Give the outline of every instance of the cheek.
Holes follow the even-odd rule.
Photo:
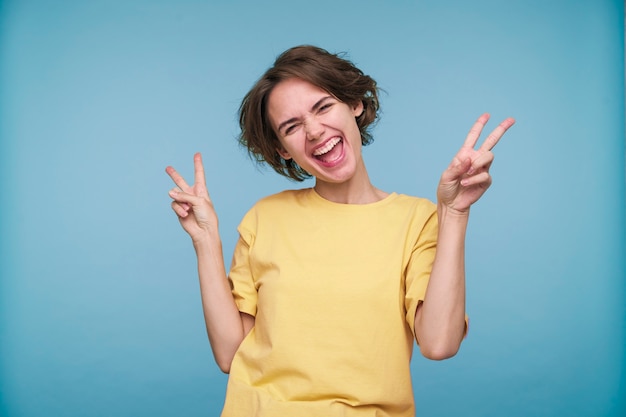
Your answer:
[[[299,148],[305,142],[298,138],[299,134],[291,134],[288,138],[284,138],[279,141],[280,145],[280,151],[288,153],[292,157],[294,153],[297,153]]]
[[[350,115],[346,115],[346,117],[342,119],[343,127],[346,132],[357,132],[360,137],[359,127],[356,118],[355,118]]]
[[[342,113],[331,113],[333,112],[327,114],[321,115],[318,120],[325,125],[335,128],[344,130],[351,126],[351,122],[350,118],[346,115]]]

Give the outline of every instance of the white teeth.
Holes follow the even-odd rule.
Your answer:
[[[319,156],[329,152],[331,150],[339,143],[341,139],[337,137],[335,137],[327,142],[325,146],[322,147],[317,149],[313,152],[314,156]]]

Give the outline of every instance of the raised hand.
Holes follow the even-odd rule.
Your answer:
[[[206,186],[204,170],[200,153],[194,154],[194,178],[195,182],[191,187],[184,179],[173,167],[169,166],[165,170],[177,186],[169,192],[170,197],[174,200],[171,205],[185,231],[189,234],[195,243],[210,236],[217,236],[218,232],[218,219],[208,192]]]
[[[441,177],[437,192],[438,202],[459,213],[464,214],[469,212],[469,207],[480,198],[492,183],[492,179],[489,170],[494,158],[491,151],[505,133],[515,122],[514,118],[507,118],[495,128],[478,149],[474,149],[482,131],[490,116],[486,113],[479,117],[469,132],[463,145]]]

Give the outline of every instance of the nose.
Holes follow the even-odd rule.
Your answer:
[[[309,117],[305,122],[305,127],[306,135],[308,140],[315,140],[321,138],[324,132],[324,125],[318,120],[314,117]]]

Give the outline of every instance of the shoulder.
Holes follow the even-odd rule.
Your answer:
[[[277,204],[293,203],[301,200],[310,192],[310,188],[304,188],[306,189],[301,189],[285,190],[262,198],[256,202],[253,208],[263,207],[270,207]]]
[[[398,194],[392,205],[390,210],[392,216],[399,219],[403,224],[408,236],[412,236],[409,240],[427,239],[432,240],[436,239],[438,228],[437,205],[429,199],[401,194]]]
[[[287,190],[261,198],[252,206],[244,216],[240,225],[246,228],[255,228],[261,218],[270,221],[274,218],[278,218],[288,212],[297,205],[302,205],[310,189],[297,189],[295,190]]]
[[[404,194],[397,194],[388,206],[391,208],[397,210],[408,211],[417,214],[421,214],[429,217],[436,212],[437,205],[428,199]]]

